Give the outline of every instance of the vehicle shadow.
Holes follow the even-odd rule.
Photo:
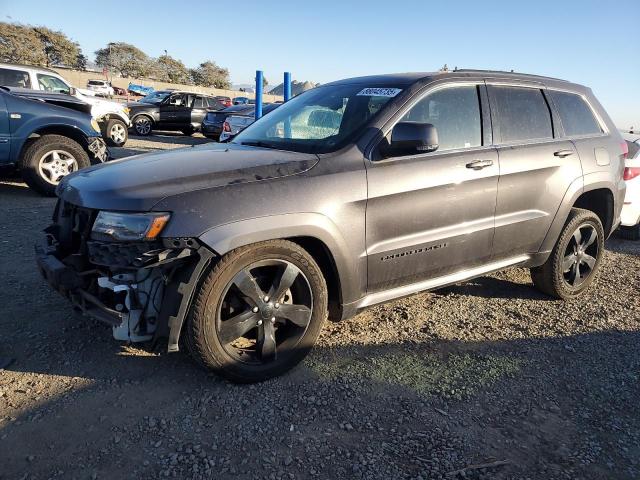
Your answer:
[[[435,290],[431,293],[441,296],[445,296],[454,294],[459,295],[492,298],[537,300],[550,301],[554,299],[536,290],[531,283],[525,284],[518,283],[505,279],[493,277],[479,277],[460,284],[450,286]]]
[[[153,143],[162,143],[164,144],[169,143],[188,146],[197,145],[208,143],[212,143],[213,141],[199,134],[196,134],[190,137],[179,132],[165,131],[154,131],[152,135],[146,136],[139,136],[134,133],[130,132],[130,137],[142,141]]]
[[[637,376],[639,332],[604,331],[562,337],[515,339],[499,342],[432,341],[331,347],[320,345],[304,363],[286,375],[258,385],[233,385],[197,368],[183,354],[155,355],[144,350],[118,347],[112,342],[79,341],[79,335],[91,337],[108,333],[97,326],[74,327],[67,323],[67,351],[39,364],[32,355],[18,359],[4,375],[21,372],[33,379],[17,389],[24,397],[38,395],[44,375],[59,379],[60,392],[37,402],[37,406],[15,411],[13,420],[0,424],[0,438],[12,447],[0,449],[4,473],[12,479],[27,472],[35,476],[62,470],[68,477],[97,472],[101,478],[158,478],[173,459],[195,444],[210,454],[215,466],[204,478],[251,478],[258,472],[275,474],[286,465],[295,478],[308,478],[310,468],[316,470],[315,478],[435,478],[473,464],[505,459],[509,465],[447,478],[557,478],[608,478],[629,479],[639,472],[632,461],[637,449],[583,451],[588,442],[601,445],[610,434],[630,445],[640,432],[640,423],[633,405],[640,392]],[[193,460],[187,455],[173,464],[178,477],[191,476]],[[307,455],[313,459],[331,458],[331,462],[305,464]],[[92,465],[88,472],[73,459],[84,458]],[[592,455],[585,465],[583,455]],[[260,420],[267,411],[270,418]]]
[[[49,197],[44,197],[31,189],[25,184],[19,175],[13,176],[6,178],[3,176],[0,177],[0,195],[6,195],[14,197],[20,197],[45,200]]]

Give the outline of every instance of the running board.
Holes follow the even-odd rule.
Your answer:
[[[360,309],[410,295],[419,292],[439,288],[464,281],[522,263],[530,259],[527,254],[507,259],[473,268],[464,270],[440,277],[375,293],[370,294],[364,297],[356,304],[356,308]]]

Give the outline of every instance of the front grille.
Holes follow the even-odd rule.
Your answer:
[[[65,253],[70,254],[83,253],[86,242],[89,238],[93,224],[97,215],[97,211],[77,206],[60,199],[56,205],[54,222],[58,225],[58,240],[60,247]]]

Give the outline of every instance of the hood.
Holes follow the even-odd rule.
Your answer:
[[[318,161],[317,155],[230,144],[212,144],[203,145],[135,156],[98,165],[81,170],[66,177],[59,185],[57,191],[58,196],[73,204],[94,209],[134,211],[147,211],[164,198],[194,190],[211,189],[239,184],[264,181],[301,173],[313,167]]]
[[[85,96],[94,97],[96,96],[96,92],[91,90],[80,88],[76,88],[76,92],[78,92]]]

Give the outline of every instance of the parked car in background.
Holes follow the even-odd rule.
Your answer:
[[[217,99],[220,104],[220,108],[218,109],[222,109],[227,107],[232,106],[232,101],[230,97],[226,96],[216,96],[215,98]]]
[[[249,104],[254,102],[253,100],[247,97],[235,97],[233,100],[233,104],[236,105],[244,105]]]
[[[53,223],[37,256],[41,274],[77,308],[110,325],[117,340],[166,342],[168,352],[179,351],[183,344],[197,363],[235,382],[257,382],[279,375],[297,365],[315,345],[325,319],[344,320],[371,306],[516,266],[529,268],[535,288],[553,297],[572,301],[575,308],[592,301],[586,294],[602,264],[605,239],[618,227],[625,190],[623,175],[626,144],[589,88],[558,79],[504,72],[462,71],[369,76],[332,82],[302,93],[243,130],[231,143],[209,144],[126,159],[63,179]]]
[[[220,104],[216,97],[193,92],[164,90],[166,91],[156,91],[137,102],[129,102],[130,115],[134,130],[137,135],[145,136],[151,134],[153,130],[174,130],[181,131],[186,135],[190,135],[199,130],[207,112],[219,109]]]
[[[98,80],[89,80],[87,83],[87,89],[94,92],[97,96],[112,97],[114,94],[114,89],[108,81],[104,80]]]
[[[219,141],[227,141],[231,139],[255,121],[255,105],[252,111],[241,115],[239,114],[229,115],[223,124],[222,134],[221,132]],[[263,116],[276,109],[282,103],[263,104]]]
[[[0,63],[0,86],[15,87],[71,95],[91,105],[91,115],[99,124],[104,138],[110,146],[123,146],[128,138],[128,129],[131,125],[128,113],[128,108],[123,104],[98,98],[93,91],[75,88],[55,71],[45,68],[32,66]]]
[[[106,161],[108,154],[107,147],[101,136],[100,127],[90,114],[91,105],[67,95],[15,88],[1,87],[0,92],[0,165],[12,164],[18,167],[26,183],[34,190],[45,195],[53,195],[56,187],[63,177],[91,164]],[[30,96],[19,96],[26,93]]]
[[[628,151],[624,173],[624,178],[626,182],[627,188],[621,215],[621,222],[620,233],[622,237],[632,240],[640,240],[640,134],[636,133],[623,133],[623,137],[627,143]]]
[[[235,114],[244,115],[254,111],[254,105],[234,105],[221,110],[208,112],[203,120],[201,124],[201,133],[206,137],[219,142],[223,129],[223,125],[229,115]]]

